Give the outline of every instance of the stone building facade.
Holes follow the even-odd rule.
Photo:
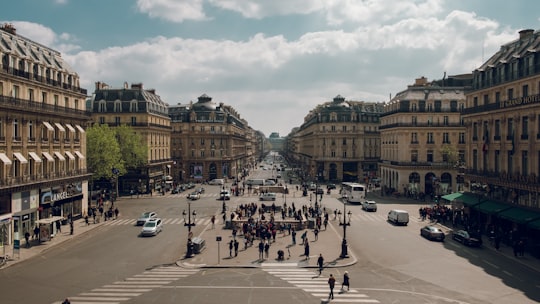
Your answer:
[[[143,193],[150,191],[161,191],[165,188],[173,187],[171,173],[173,162],[170,155],[171,151],[171,123],[168,113],[168,106],[153,89],[144,89],[143,84],[139,83],[129,86],[126,82],[122,88],[113,88],[102,82],[97,82],[93,96],[90,103],[94,123],[101,124],[106,124],[111,127],[126,125],[132,128],[134,132],[141,136],[147,147],[147,162],[145,166],[130,171],[119,179],[118,189],[121,194],[130,193],[131,189]]]
[[[462,203],[473,211],[480,229],[494,229],[507,236],[511,233],[530,237],[536,230],[536,237],[540,230],[540,52],[540,32],[532,30],[524,30],[519,32],[519,38],[504,45],[478,68],[473,71],[473,88],[466,98],[466,108],[463,112],[463,120],[467,128],[466,155],[463,168],[467,192],[475,196],[471,199],[462,199]],[[540,246],[537,252],[540,257]],[[538,236],[535,242],[540,242]]]
[[[429,82],[424,77],[416,79],[415,84],[400,92],[384,107],[384,112],[381,116],[380,132],[381,136],[381,151],[380,175],[383,193],[415,196],[434,195],[442,195],[463,190],[463,177],[459,172],[459,162],[465,159],[466,129],[461,119],[461,112],[465,106],[465,94],[467,87],[470,87],[471,75],[467,75],[452,76],[444,80]]]
[[[338,95],[331,101],[319,105],[304,118],[304,122],[299,128],[292,130],[287,143],[287,158],[298,166],[304,179],[315,180],[320,182],[331,181],[349,181],[366,182],[377,175],[380,150],[379,117],[383,109],[381,103],[371,103],[359,101],[348,101],[343,97]]]
[[[228,105],[214,102],[210,96],[203,94],[194,102],[169,106],[169,116],[171,120],[172,131],[171,142],[171,151],[173,162],[173,179],[179,182],[200,182],[218,178],[233,179],[239,179],[248,174],[261,156],[261,134],[253,130],[234,108]]]
[[[44,241],[56,233],[56,221],[66,224],[66,219],[79,217],[87,212],[88,200],[87,186],[89,178],[85,159],[86,149],[85,127],[92,117],[85,109],[86,90],[80,87],[78,74],[63,60],[60,52],[16,34],[16,28],[9,24],[4,24],[0,29],[0,237],[0,241],[7,244],[23,239],[25,232],[31,233],[36,226],[41,226],[41,236]]]

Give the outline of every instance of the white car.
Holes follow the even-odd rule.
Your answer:
[[[367,201],[362,202],[362,209],[366,211],[371,211],[376,212],[377,210],[377,205],[375,201],[371,200]]]
[[[191,193],[190,193],[188,197],[188,199],[192,200],[196,200],[200,199],[200,192],[196,191],[195,191]]]
[[[138,226],[144,225],[149,220],[157,217],[157,216],[156,212],[144,212],[137,221],[136,224]]]
[[[231,196],[230,192],[227,190],[222,190],[220,193],[219,201],[220,200],[230,200]]]
[[[260,201],[275,201],[276,199],[276,194],[274,193],[264,193],[259,197]]]
[[[159,218],[150,218],[144,225],[141,231],[141,236],[153,236],[158,234],[158,233],[162,231],[163,227],[162,220]]]

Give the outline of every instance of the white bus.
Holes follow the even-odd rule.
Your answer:
[[[348,203],[358,203],[358,204],[362,203],[365,199],[367,188],[365,185],[357,183],[345,182],[343,182],[341,186],[341,190],[340,191],[342,198],[346,199]]]

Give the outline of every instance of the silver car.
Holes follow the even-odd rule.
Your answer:
[[[163,228],[162,220],[159,218],[150,218],[144,225],[141,231],[141,236],[154,236],[161,232]]]
[[[375,201],[369,200],[371,201],[366,201],[362,202],[362,209],[366,211],[371,211],[376,212],[377,210],[377,205]]]
[[[156,218],[157,216],[156,212],[144,212],[138,220],[137,219],[136,225],[139,226],[144,225],[149,219]]]

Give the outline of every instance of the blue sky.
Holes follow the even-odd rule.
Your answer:
[[[302,124],[304,117],[319,104],[331,100],[338,94],[351,101],[384,102],[423,75],[430,80],[442,78],[445,71],[448,75],[468,73],[478,67],[504,44],[518,38],[518,31],[527,28],[539,30],[540,1],[523,0],[297,0],[18,0],[5,5],[0,12],[0,23],[13,23],[19,34],[57,50],[79,75],[83,87],[93,92],[95,82],[100,81],[119,88],[125,83],[143,83],[145,88],[154,88],[164,101],[171,105],[193,101],[203,94],[211,96],[214,101],[232,105],[251,127],[264,133],[278,132],[283,136]]]

